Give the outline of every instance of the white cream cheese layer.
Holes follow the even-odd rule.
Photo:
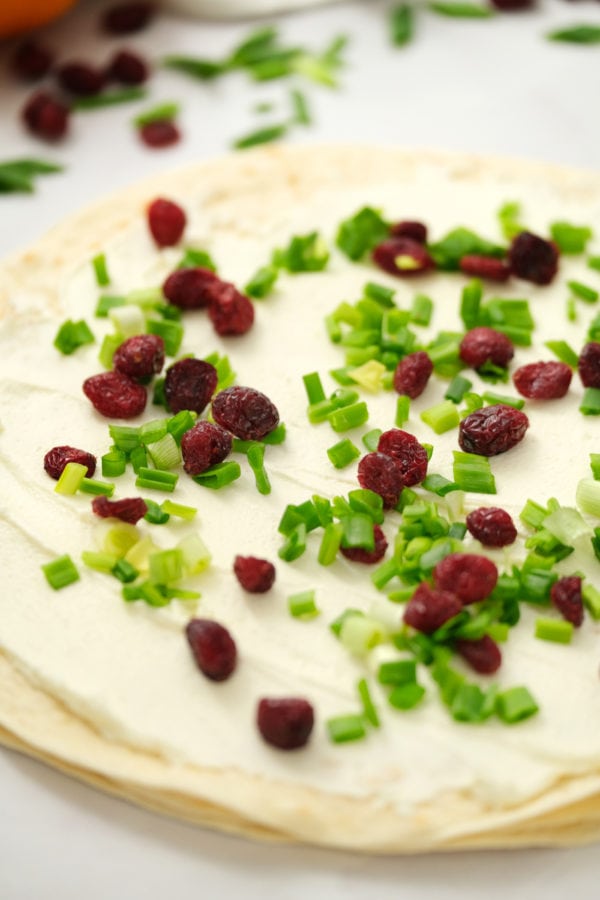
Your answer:
[[[326,449],[340,439],[327,424],[308,425],[302,375],[317,370],[329,392],[338,387],[327,372],[343,365],[343,351],[328,340],[322,319],[343,300],[355,302],[369,279],[395,288],[397,305],[407,309],[416,291],[430,295],[436,304],[431,327],[414,329],[425,338],[443,328],[463,330],[458,311],[463,275],[437,274],[403,280],[391,278],[367,264],[350,264],[332,245],[338,222],[366,204],[380,208],[389,219],[416,218],[428,223],[433,240],[458,224],[500,240],[495,214],[503,201],[522,200],[524,222],[540,234],[557,218],[592,225],[600,222],[600,206],[584,196],[572,202],[557,189],[519,179],[451,180],[437,168],[424,166],[412,176],[359,189],[321,190],[295,204],[270,202],[268,216],[262,215],[260,198],[213,197],[204,189],[181,198],[190,218],[183,243],[210,251],[223,277],[241,285],[292,235],[318,229],[333,248],[326,272],[281,277],[274,295],[256,304],[255,326],[244,338],[218,339],[203,311],[186,315],[183,352],[204,356],[215,350],[229,354],[239,384],[255,387],[271,397],[288,429],[285,444],[267,448],[265,460],[273,491],[267,498],[257,493],[251,471],[241,455],[242,478],[218,493],[200,487],[182,473],[173,500],[198,507],[199,523],[138,526],[161,546],[172,546],[184,534],[197,529],[213,555],[210,569],[185,583],[203,593],[196,609],[179,600],[160,610],[121,600],[119,582],[81,567],[81,581],[55,594],[46,584],[39,566],[66,552],[79,564],[82,550],[96,548],[104,526],[91,514],[89,497],[60,497],[41,467],[44,453],[54,445],[71,444],[101,456],[109,447],[108,423],[95,413],[80,389],[84,378],[100,370],[96,352],[108,324],[92,315],[99,294],[89,259],[73,259],[73,271],[60,287],[60,314],[27,311],[40,301],[31,291],[13,295],[14,312],[1,331],[0,456],[2,467],[0,542],[4,578],[0,604],[0,646],[28,676],[111,739],[204,767],[229,768],[348,796],[373,795],[403,811],[455,789],[500,808],[531,798],[566,774],[597,772],[600,767],[600,626],[588,616],[568,647],[534,639],[538,610],[523,603],[522,618],[502,648],[504,663],[494,679],[502,688],[525,684],[541,706],[539,715],[512,728],[492,720],[479,727],[452,721],[425,669],[419,675],[428,692],[420,708],[404,713],[391,709],[374,676],[381,660],[397,654],[385,644],[363,659],[349,656],[327,625],[349,606],[365,609],[399,626],[403,611],[372,586],[369,568],[340,559],[326,569],[316,562],[320,533],[310,534],[306,553],[292,564],[279,561],[277,523],[286,504],[303,502],[316,493],[332,498],[356,487],[356,464],[338,472],[327,459]],[[516,516],[528,497],[542,503],[552,496],[573,507],[578,479],[589,475],[589,452],[600,452],[600,420],[577,412],[583,389],[576,375],[565,400],[525,404],[531,426],[522,444],[491,461],[498,496],[466,495],[464,508],[498,504]],[[512,369],[525,362],[553,358],[543,341],[564,338],[579,352],[595,308],[578,303],[578,322],[566,321],[569,277],[600,287],[598,274],[586,268],[584,257],[564,258],[556,282],[543,289],[515,279],[505,286],[486,286],[486,296],[528,297],[536,324],[533,348],[517,348]],[[160,284],[180,259],[181,248],[157,251],[140,221],[105,247],[111,294]],[[263,696],[305,696],[314,704],[318,723],[308,748],[292,754],[279,753],[263,743],[254,724],[256,702]],[[196,670],[182,628],[193,613],[213,618],[228,626],[238,645],[239,668],[224,684],[211,684]],[[331,745],[324,724],[327,717],[359,710],[356,681],[366,675],[382,717],[382,727],[353,745]],[[452,450],[458,448],[456,430],[437,437],[419,418],[420,411],[442,400],[447,383],[434,376],[422,396],[412,403],[407,429],[435,447],[429,470],[452,478]],[[236,554],[264,556],[277,564],[275,589],[263,596],[246,595],[235,580],[231,567]],[[60,321],[85,317],[98,341],[65,359],[51,345]],[[396,394],[365,395],[370,413],[368,424],[347,434],[358,445],[368,429],[394,427]],[[314,587],[321,616],[308,622],[295,621],[287,612],[287,595]],[[600,567],[585,546],[558,567],[566,574],[580,568],[598,586]],[[500,566],[523,558],[522,533],[518,547],[492,554]],[[117,480],[115,499],[138,494],[130,474]],[[391,545],[401,517],[389,512],[384,527]],[[164,414],[150,403],[140,422]],[[467,536],[464,549],[481,549]],[[511,383],[495,389],[514,395]],[[468,676],[486,686],[490,679]]]

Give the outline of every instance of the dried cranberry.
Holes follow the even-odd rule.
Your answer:
[[[394,508],[398,503],[400,494],[404,486],[402,466],[398,460],[381,452],[372,452],[363,457],[360,461],[358,468],[358,479],[362,488],[368,489],[382,496],[384,508]]]
[[[156,198],[148,208],[148,226],[155,241],[159,247],[176,245],[182,237],[186,222],[186,215],[180,206],[172,201],[162,198]]]
[[[130,34],[141,30],[148,24],[155,12],[154,4],[146,2],[127,2],[112,6],[103,14],[102,23],[103,29],[112,34]]]
[[[27,127],[34,135],[49,141],[60,140],[66,133],[68,128],[69,112],[66,106],[44,91],[38,91],[27,102],[22,112],[23,119]]]
[[[577,628],[582,624],[584,612],[582,596],[582,579],[577,576],[567,576],[561,578],[552,585],[550,593],[550,597],[551,601],[565,619],[570,622]]]
[[[216,274],[210,270],[202,267],[190,267],[176,270],[169,275],[163,284],[162,290],[169,303],[183,310],[203,308],[209,304],[211,297],[210,289],[212,285],[220,280]]]
[[[403,220],[393,224],[390,228],[390,234],[394,237],[399,237],[408,238],[421,244],[425,244],[427,239],[427,226],[419,221],[407,220]]]
[[[235,643],[227,629],[215,621],[207,619],[193,619],[186,625],[186,634],[192,653],[199,668],[205,676],[214,681],[223,681],[230,677],[235,668],[237,659],[237,651]]]
[[[488,635],[484,635],[483,637],[473,640],[460,639],[455,642],[455,649],[475,671],[481,674],[492,674],[497,671],[501,664],[502,658],[500,649],[493,639]]]
[[[462,272],[469,275],[486,279],[498,282],[504,282],[510,277],[510,270],[504,261],[493,257],[489,257],[474,255],[468,255],[461,258],[459,265]]]
[[[163,337],[150,334],[143,334],[130,337],[123,342],[116,350],[113,357],[113,367],[123,374],[135,379],[147,379],[160,372],[164,364],[165,352]]]
[[[181,442],[181,449],[185,471],[192,476],[200,474],[210,467],[223,461],[231,453],[232,441],[231,434],[218,425],[205,421],[199,421],[191,429],[184,433]]]
[[[600,343],[592,341],[587,343],[582,350],[578,360],[578,370],[581,381],[584,387],[589,387],[600,388]]]
[[[32,40],[28,40],[18,46],[12,60],[12,67],[15,73],[24,80],[33,81],[43,77],[51,68],[53,61],[52,53],[44,46]]]
[[[403,277],[417,275],[434,268],[434,261],[423,244],[413,239],[406,237],[390,237],[377,245],[373,251],[373,259],[377,266],[390,274]]]
[[[143,83],[149,78],[149,68],[147,63],[139,54],[126,50],[120,50],[114,56],[107,67],[106,74],[107,78],[126,85],[138,85]]]
[[[529,399],[558,399],[564,397],[570,386],[572,375],[572,369],[565,363],[557,361],[531,363],[520,367],[513,373],[513,381],[516,388],[521,395]]]
[[[465,605],[485,599],[492,592],[496,585],[498,577],[498,571],[494,562],[486,557],[476,554],[452,553],[447,556],[436,565],[433,571],[433,577],[436,587],[441,590],[452,591]]]
[[[98,94],[102,89],[105,83],[105,77],[104,72],[91,66],[87,63],[75,62],[62,65],[57,71],[57,77],[61,87],[72,94],[78,96],[92,96]]]
[[[514,351],[512,342],[502,333],[486,326],[478,326],[468,331],[463,338],[460,345],[460,357],[467,365],[477,369],[490,362],[496,366],[505,368],[513,357]]]
[[[96,457],[91,453],[66,445],[61,445],[53,448],[46,453],[44,457],[44,469],[51,477],[57,480],[67,464],[72,462],[87,466],[87,477],[92,478],[96,468]]]
[[[428,459],[426,450],[419,442],[414,435],[399,429],[392,429],[382,433],[379,439],[377,449],[381,453],[393,457],[399,462],[404,486],[409,487],[421,483],[427,474]]]
[[[373,550],[368,550],[356,547],[340,547],[340,551],[344,557],[352,561],[364,564],[374,564],[380,561],[384,556],[388,546],[388,542],[382,530],[379,525],[375,524],[373,528],[374,536],[374,546]]]
[[[462,609],[462,604],[459,598],[451,591],[433,588],[428,583],[424,582],[417,587],[405,609],[404,616],[404,622],[417,630],[427,634],[433,633],[447,621],[460,613]]]
[[[142,125],[139,129],[139,134],[143,143],[152,148],[160,148],[170,146],[179,142],[181,138],[181,134],[177,126],[170,120],[157,120]]]
[[[100,495],[94,498],[92,502],[92,508],[94,513],[98,516],[104,518],[116,518],[122,521],[133,525],[146,515],[148,508],[146,502],[140,497],[126,498],[116,501],[111,501],[105,496]]]
[[[271,588],[275,580],[276,572],[274,565],[267,560],[251,556],[245,557],[237,555],[234,561],[234,572],[238,581],[243,589],[251,593],[265,593]]]
[[[497,404],[477,410],[461,421],[459,428],[459,435],[458,442],[463,451],[489,457],[506,452],[518,444],[523,438],[529,425],[529,420],[523,412],[515,408],[502,404]]]
[[[183,410],[195,411],[199,414],[206,408],[216,388],[218,379],[217,371],[213,365],[205,361],[192,358],[185,358],[170,366],[165,373],[164,392],[168,408],[172,413],[177,413]]]
[[[214,399],[212,403],[212,415],[216,422],[236,436],[244,440],[260,440],[273,430],[279,423],[279,414],[276,408],[266,395],[252,388],[240,386],[233,386],[220,392]]]
[[[493,507],[480,507],[467,515],[466,520],[467,529],[482,545],[489,547],[501,547],[510,545],[516,540],[517,530],[510,514],[501,508]]]
[[[524,230],[513,239],[508,252],[508,260],[512,272],[519,277],[539,285],[547,285],[553,280],[558,268],[559,253],[556,244]]]
[[[217,333],[222,336],[245,334],[251,327],[254,320],[254,308],[250,299],[236,289],[234,285],[221,281],[212,287],[210,303],[208,309],[208,314]]]
[[[492,5],[503,11],[511,11],[529,8],[535,5],[536,0],[491,0]]]
[[[306,700],[302,698],[264,698],[259,701],[257,709],[257,726],[264,740],[269,744],[283,750],[292,750],[305,746],[308,741],[314,725],[314,714],[312,705]]]
[[[105,417],[127,419],[135,417],[143,412],[147,401],[147,394],[145,388],[125,375],[117,371],[111,371],[92,376],[85,380],[83,384],[83,391],[98,412]]]
[[[395,371],[393,381],[395,390],[402,395],[406,395],[413,399],[417,398],[424,390],[433,371],[433,364],[428,354],[424,351],[417,351],[406,356],[399,362]]]

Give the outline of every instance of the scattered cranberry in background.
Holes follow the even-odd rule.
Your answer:
[[[426,475],[428,464],[427,452],[414,435],[400,429],[390,429],[380,435],[377,448],[379,452],[392,457],[399,462],[404,486],[411,487],[422,482]]]
[[[495,587],[498,579],[498,571],[494,562],[486,557],[477,554],[453,553],[447,556],[438,563],[433,570],[433,578],[435,586],[440,590],[453,592],[463,604],[468,604],[480,601],[488,597]]]
[[[102,518],[116,518],[126,523],[134,525],[145,516],[148,510],[147,503],[140,497],[126,498],[116,501],[111,501],[105,496],[96,496],[92,501],[92,509],[94,514]]]
[[[465,274],[498,282],[503,282],[507,281],[510,275],[510,269],[504,261],[493,257],[471,255],[462,257],[459,262],[460,270]]]
[[[235,558],[233,567],[236,578],[244,590],[251,593],[264,593],[271,589],[274,583],[276,575],[276,571],[274,566],[270,561],[260,558],[249,556],[245,557],[238,555]]]
[[[474,640],[458,639],[455,643],[455,649],[471,667],[472,669],[480,674],[492,674],[496,672],[500,666],[502,659],[501,652],[498,646],[488,634],[482,637]]]
[[[506,367],[514,355],[514,349],[511,341],[502,333],[486,326],[478,326],[468,331],[461,341],[459,353],[460,357],[465,364],[475,369],[482,367],[487,363],[491,363],[502,368]]]
[[[48,475],[56,480],[59,478],[67,464],[72,462],[87,466],[87,477],[92,478],[95,472],[96,466],[96,457],[92,454],[86,451],[66,445],[61,445],[53,448],[46,453],[44,457],[44,468]]]
[[[165,354],[164,340],[160,336],[149,334],[142,334],[133,336],[125,340],[116,350],[113,357],[113,365],[115,369],[123,374],[135,379],[145,380],[160,372],[164,364]]]
[[[558,269],[559,252],[555,244],[529,232],[525,231],[517,235],[513,240],[508,252],[508,261],[512,272],[519,277],[539,285],[547,285],[552,281]]]
[[[423,244],[411,238],[405,237],[392,237],[385,240],[375,247],[372,254],[373,260],[378,267],[390,274],[402,277],[417,275],[434,268],[434,261]]]
[[[266,395],[255,389],[236,385],[219,392],[212,402],[212,414],[215,421],[220,425],[242,440],[254,440],[259,441],[274,429],[279,424],[279,414],[275,406]]]
[[[398,460],[381,452],[373,452],[366,455],[360,460],[358,468],[358,480],[361,487],[372,491],[382,496],[384,508],[394,508],[398,503],[400,494],[404,486],[402,467]]]
[[[550,593],[550,599],[553,604],[559,611],[564,619],[572,623],[575,627],[579,627],[583,621],[584,612],[582,596],[582,579],[577,576],[567,576],[561,578],[552,585]]]
[[[147,212],[149,229],[156,243],[160,247],[176,245],[182,237],[186,223],[186,215],[182,208],[172,201],[164,198],[157,198],[149,206]]]
[[[308,741],[314,725],[314,713],[312,705],[303,698],[264,698],[259,701],[257,709],[257,725],[260,733],[265,741],[269,744],[283,750],[292,750],[305,746]]]
[[[510,514],[501,508],[493,507],[481,507],[466,515],[466,526],[471,535],[483,545],[487,547],[501,547],[510,545],[516,540],[517,530]]]
[[[12,67],[14,72],[22,79],[26,81],[33,81],[41,78],[48,73],[52,66],[53,62],[53,53],[47,48],[33,40],[28,40],[18,46],[12,58]]]
[[[223,681],[230,677],[236,667],[237,657],[237,649],[235,643],[228,630],[214,620],[204,619],[193,619],[186,625],[186,635],[191,650],[198,667],[207,678],[216,681]]]
[[[153,148],[162,148],[174,145],[180,141],[181,137],[181,133],[175,123],[170,120],[157,120],[144,124],[138,128],[139,135],[143,143],[147,146]]]
[[[406,607],[403,618],[404,622],[422,633],[429,634],[433,633],[447,621],[460,613],[463,607],[461,601],[453,592],[434,588],[426,582],[422,582],[416,589]]]
[[[208,310],[208,314],[215,330],[220,336],[237,336],[245,334],[252,327],[254,320],[254,307],[250,299],[239,291],[234,285],[220,280],[211,287],[211,296]]]
[[[66,91],[74,95],[83,97],[97,95],[105,85],[105,75],[103,71],[85,63],[76,61],[64,64],[58,68],[56,73],[59,84]]]
[[[529,426],[529,420],[523,412],[515,408],[502,404],[498,404],[479,409],[472,413],[460,422],[458,440],[460,448],[464,451],[488,457],[506,452],[518,444],[523,438]]]
[[[384,556],[388,546],[388,542],[380,526],[375,524],[373,529],[374,533],[374,546],[373,550],[367,550],[363,548],[355,547],[340,547],[340,551],[344,557],[352,561],[364,564],[374,564],[380,561]]]
[[[565,363],[557,361],[547,361],[527,364],[517,369],[513,374],[513,383],[520,394],[529,399],[538,399],[542,400],[557,399],[564,397],[568,390],[572,379],[572,369]]]
[[[587,343],[582,350],[578,360],[578,370],[581,381],[584,387],[589,387],[600,388],[600,343],[591,341]]]
[[[29,131],[36,136],[48,141],[55,141],[61,139],[68,131],[69,111],[66,106],[45,91],[38,91],[30,97],[22,111],[22,117]]]
[[[210,288],[220,280],[216,274],[209,269],[201,267],[180,268],[171,273],[164,282],[162,288],[163,294],[171,304],[183,310],[199,309],[208,306],[211,298]]]
[[[83,382],[83,391],[98,412],[108,418],[130,419],[142,413],[146,405],[147,399],[146,389],[142,386],[128,377],[117,371],[110,371],[90,377]]]
[[[403,237],[408,238],[421,244],[425,244],[427,239],[427,226],[419,221],[405,220],[392,224],[390,228],[390,234],[394,237]]]
[[[193,476],[202,473],[212,466],[221,462],[231,453],[232,443],[231,434],[218,425],[205,421],[199,421],[182,436],[181,447],[184,469],[187,473]]]
[[[399,362],[395,371],[393,381],[396,392],[414,399],[421,395],[425,388],[433,371],[433,364],[428,354],[424,351],[417,351],[406,356]]]
[[[144,83],[149,77],[149,67],[145,60],[138,54],[128,50],[120,50],[113,57],[106,70],[106,78],[127,85],[135,86]]]
[[[102,27],[108,33],[117,35],[135,33],[145,28],[151,20],[155,12],[154,4],[146,2],[127,2],[112,6],[105,12],[102,18]]]
[[[182,410],[189,410],[200,414],[207,406],[217,386],[218,378],[217,371],[213,365],[203,360],[192,358],[185,358],[173,364],[167,369],[164,384],[164,393],[168,408],[174,415]]]
[[[498,9],[504,11],[513,11],[532,8],[536,5],[536,0],[491,0],[492,5]]]

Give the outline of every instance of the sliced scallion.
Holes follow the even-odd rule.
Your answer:
[[[364,716],[357,714],[349,714],[330,718],[326,722],[326,726],[330,740],[334,743],[344,743],[364,738],[366,733]]]
[[[570,643],[573,635],[574,626],[571,622],[564,620],[560,620],[549,618],[537,618],[535,625],[535,637],[539,639],[553,642],[566,644]]]
[[[420,415],[421,420],[431,427],[436,434],[442,434],[454,428],[458,427],[460,420],[458,412],[454,403],[450,400],[445,400],[423,411]]]
[[[80,347],[89,344],[94,343],[95,339],[93,334],[87,324],[84,320],[74,321],[69,319],[62,324],[59,329],[53,342],[55,347],[64,355],[70,355]]]
[[[78,571],[74,563],[69,555],[65,554],[41,566],[42,570],[49,585],[55,590],[59,590],[79,580],[80,576]]]

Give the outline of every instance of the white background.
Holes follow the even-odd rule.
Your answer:
[[[568,895],[584,900],[600,897],[600,848],[596,847],[397,859],[375,859],[307,849],[262,846],[169,821],[93,791],[16,754],[0,751],[0,900],[133,900],[235,898],[332,898],[388,898],[418,900],[525,897],[529,900],[551,900]],[[543,159],[566,165],[598,169],[600,154],[600,48],[551,43],[543,38],[550,29],[578,22],[600,23],[598,0],[549,0],[532,11],[479,21],[445,19],[419,8],[414,43],[403,49],[390,47],[386,26],[388,3],[346,2],[267,19],[279,25],[285,41],[320,50],[339,32],[351,37],[338,91],[302,83],[315,120],[310,128],[296,128],[288,140],[300,142],[374,142]],[[156,68],[147,102],[75,115],[68,140],[49,148],[26,135],[18,114],[29,92],[9,75],[8,60],[15,43],[0,44],[0,160],[33,155],[63,163],[66,172],[39,180],[35,195],[0,195],[0,257],[26,246],[66,214],[138,178],[191,161],[223,154],[240,134],[289,115],[288,83],[257,84],[236,73],[208,85]],[[80,58],[105,63],[117,47],[127,44],[157,61],[168,52],[220,57],[248,32],[250,21],[221,23],[186,20],[162,13],[148,30],[123,41],[101,35],[97,21],[105,0],[89,1],[42,33],[61,60]],[[174,148],[153,151],[142,146],[131,124],[132,114],[162,100],[180,101],[183,141]],[[272,114],[257,114],[255,106],[269,100],[277,107]]]

